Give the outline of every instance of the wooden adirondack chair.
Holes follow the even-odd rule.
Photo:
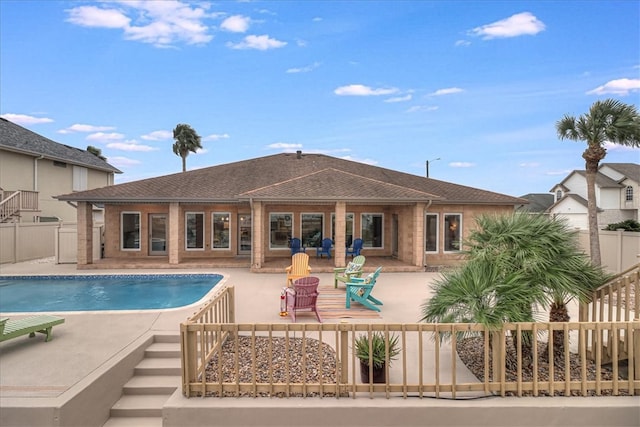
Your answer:
[[[311,272],[311,268],[309,266],[309,256],[305,253],[300,252],[292,256],[292,264],[285,269],[287,276],[287,286],[290,287],[293,285],[293,281],[300,278],[309,276]]]
[[[36,333],[41,333],[46,335],[45,342],[52,340],[52,330],[53,326],[64,323],[65,319],[60,317],[48,315],[38,315],[19,319],[14,319],[4,318],[0,319],[0,342],[20,336],[28,334],[30,338],[35,337]]]
[[[371,293],[379,275],[383,267],[378,267],[374,272],[365,277],[360,278],[354,277],[351,282],[346,283],[346,308],[350,308],[352,300],[359,303],[368,308],[375,311],[381,311],[376,305],[383,305],[383,303],[371,295]]]
[[[296,322],[296,312],[305,311],[309,311],[315,313],[318,322],[322,323],[322,320],[316,306],[317,302],[318,294],[317,288],[319,284],[319,278],[315,277],[305,277],[296,280],[293,284],[293,288],[287,288],[286,293],[286,302],[287,312],[291,315],[293,322]]]
[[[366,259],[364,255],[359,255],[349,262],[346,267],[338,268],[334,268],[334,288],[337,288],[339,281],[345,283],[351,282],[351,277],[361,277]]]

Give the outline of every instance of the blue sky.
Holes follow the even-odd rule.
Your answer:
[[[172,152],[172,130],[179,123],[189,123],[202,137],[203,151],[187,157],[188,170],[289,151],[321,153],[424,176],[426,161],[430,161],[430,177],[516,196],[546,192],[574,169],[584,169],[583,142],[559,141],[554,125],[564,114],[581,115],[598,99],[613,98],[638,106],[640,102],[640,2],[636,1],[257,1],[22,1],[0,0],[0,115],[53,140],[84,149],[89,145],[100,148],[110,163],[125,172],[115,178],[118,183],[181,171],[181,159]],[[605,162],[640,162],[640,150],[609,147]]]

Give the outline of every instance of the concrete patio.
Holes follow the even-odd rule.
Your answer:
[[[309,426],[338,425],[456,425],[533,426],[537,425],[624,426],[640,426],[640,397],[556,398],[492,398],[479,400],[455,401],[428,399],[330,399],[270,399],[230,398],[184,399],[178,390],[167,403],[173,408],[173,414],[190,413],[180,421],[164,419],[166,424],[187,426],[210,425],[287,425],[295,419],[295,424]],[[75,399],[80,402],[93,382],[155,335],[174,335],[179,333],[179,324],[190,316],[200,304],[178,309],[125,312],[60,313],[67,321],[53,329],[53,341],[45,343],[41,336],[31,339],[22,337],[0,343],[0,415],[0,426],[12,426],[12,418],[6,415],[12,411],[60,406]],[[279,294],[286,281],[283,273],[253,274],[244,268],[223,268],[219,269],[185,269],[179,273],[217,273],[225,275],[221,284],[235,285],[237,300],[236,321],[246,323],[288,323],[291,319],[279,317]],[[381,318],[359,322],[416,323],[420,315],[420,306],[429,295],[429,285],[439,273],[419,272],[389,272],[382,275],[376,288],[376,296],[385,302]],[[58,265],[47,260],[0,265],[0,275],[39,274],[89,274],[78,270],[74,264]],[[329,273],[317,273],[322,283],[332,283],[333,275]],[[114,274],[120,270],[92,270],[91,274]],[[139,269],[134,273],[159,273],[152,269]],[[460,363],[461,375],[470,375]],[[51,425],[71,425],[52,420]],[[165,270],[160,273],[176,273]],[[120,271],[130,274],[132,270]]]

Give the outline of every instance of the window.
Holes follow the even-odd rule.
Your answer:
[[[73,166],[73,191],[82,191],[87,190],[87,179],[88,169],[84,167],[77,166]]]
[[[628,186],[626,187],[625,196],[625,200],[628,201],[633,201],[633,188],[632,186]]]
[[[213,213],[212,218],[213,225],[212,226],[213,234],[212,249],[230,249],[230,213]]]
[[[140,250],[140,212],[121,212],[121,250]]]
[[[204,213],[198,212],[200,213],[186,212],[185,229],[185,234],[186,250],[204,250]]]
[[[438,252],[438,214],[426,214],[425,226],[426,230],[425,249],[426,252]]]
[[[363,247],[368,248],[383,248],[383,214],[362,214],[361,219],[361,233],[363,241]]]
[[[461,231],[461,222],[462,216],[459,214],[444,214],[444,231],[445,235],[444,244],[444,251],[460,251]]]
[[[307,213],[301,215],[301,233],[303,246],[312,247],[319,247],[323,238],[323,214],[319,213]]]
[[[563,196],[563,194],[562,190],[557,190],[556,193],[556,202],[560,200]]]
[[[345,228],[345,241],[346,247],[351,247],[354,238],[353,235],[354,213],[346,213],[345,217],[346,221]],[[331,220],[331,238],[335,243],[335,213],[332,213]]]
[[[292,213],[270,213],[270,249],[288,249],[290,240],[292,237],[293,224],[292,217]]]

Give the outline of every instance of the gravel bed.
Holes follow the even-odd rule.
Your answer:
[[[482,338],[474,337],[464,339],[457,342],[457,349],[459,357],[466,366],[480,381],[484,381],[484,342]],[[544,382],[549,380],[549,368],[547,348],[546,343],[538,341],[538,382]],[[507,341],[507,365],[505,376],[507,381],[517,381],[517,366],[515,362],[516,358],[513,347]],[[570,353],[570,379],[578,381],[582,379],[582,367],[580,358],[577,353]],[[564,360],[554,360],[554,381],[565,381],[565,365]],[[587,380],[595,381],[598,368],[593,361],[587,359]],[[522,382],[533,381],[533,365],[522,367]],[[613,379],[613,371],[605,365],[600,368],[602,381],[608,381]],[[626,380],[626,365],[621,365],[618,372],[620,380]],[[619,395],[628,395],[628,390],[622,388],[627,386],[627,382],[619,384]],[[565,396],[563,386],[561,390],[554,390],[554,396]],[[601,395],[608,396],[613,394],[612,390],[601,389]],[[580,390],[571,390],[571,396],[583,396]],[[539,391],[538,396],[549,396],[548,392]],[[532,392],[523,392],[523,396],[532,396]],[[589,391],[587,396],[595,396],[595,391]],[[489,370],[491,376],[491,356],[489,356]],[[514,392],[507,392],[507,396],[516,396]]]

